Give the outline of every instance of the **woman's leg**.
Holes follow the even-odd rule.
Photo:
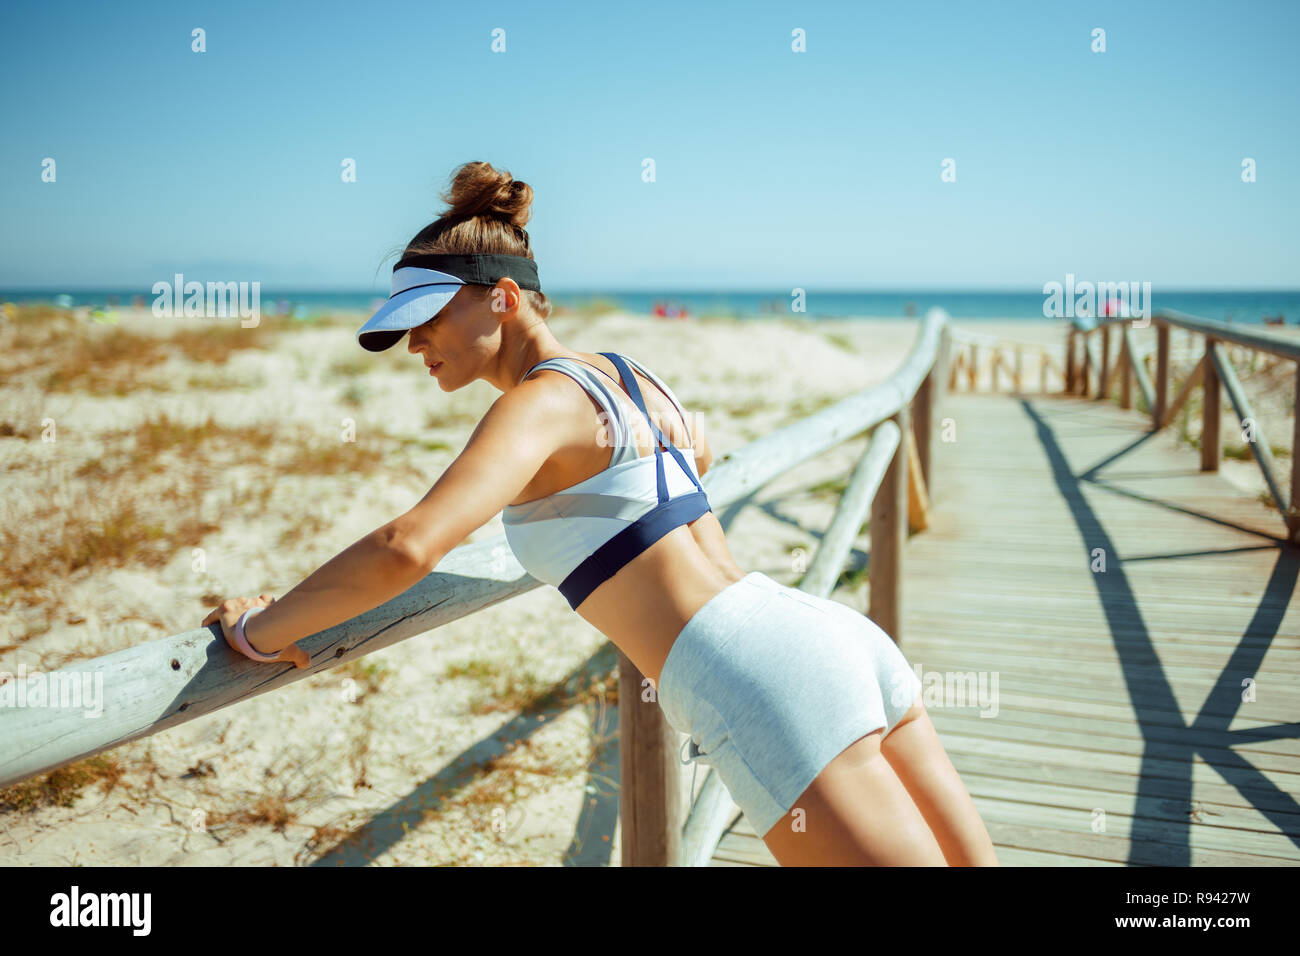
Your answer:
[[[840,866],[945,866],[945,856],[929,826],[888,761],[882,758],[880,729],[855,741],[828,764],[795,803],[791,811],[762,838],[781,866],[835,865]]]
[[[917,700],[881,743],[880,750],[932,831],[949,866],[999,865],[992,841],[971,797],[945,751],[919,695]]]

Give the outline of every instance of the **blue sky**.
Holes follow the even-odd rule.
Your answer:
[[[530,232],[544,289],[1037,288],[1070,272],[1089,279],[1149,281],[1167,288],[1300,287],[1300,70],[1293,52],[1300,30],[1300,2],[676,3],[74,3],[6,1],[0,11],[0,210],[0,287],[148,287],[178,271],[197,281],[255,280],[280,289],[385,289],[393,254],[443,208],[438,196],[457,164],[481,158],[508,170],[537,190]],[[1255,158],[1258,182],[1241,182],[1242,158]],[[343,158],[356,159],[357,182],[340,181]],[[1106,53],[1091,52],[1093,27],[1106,29]],[[941,162],[956,159],[957,182],[940,182]],[[206,53],[191,52],[192,28],[206,30]],[[641,181],[642,158],[656,160],[657,182]],[[57,182],[41,182],[43,158],[55,158]],[[791,52],[793,29],[806,31],[807,53]],[[506,30],[506,52],[491,52],[493,28]]]

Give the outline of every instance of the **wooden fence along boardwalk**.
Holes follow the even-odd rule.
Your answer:
[[[1072,325],[1061,362],[1041,350],[962,333],[936,309],[920,325],[912,353],[892,377],[721,457],[702,481],[716,510],[743,500],[784,472],[857,434],[871,437],[798,587],[820,596],[830,593],[864,524],[870,526],[869,615],[894,636],[920,674],[933,722],[983,815],[1004,865],[1295,865],[1300,857],[1300,611],[1294,598],[1300,565],[1300,417],[1292,435],[1289,486],[1261,434],[1250,448],[1266,477],[1271,510],[1218,475],[1222,407],[1257,426],[1233,369],[1231,345],[1300,365],[1300,343],[1167,311],[1154,315],[1154,350],[1127,320]],[[298,642],[312,657],[307,670],[251,663],[230,653],[212,628],[195,629],[77,665],[76,672],[106,675],[103,718],[86,722],[75,709],[16,709],[0,715],[0,786],[20,780],[300,680],[539,586],[495,538],[455,549],[425,580],[378,609]],[[618,817],[623,865],[776,865],[711,770],[688,796],[678,761],[681,737],[668,727],[635,667],[619,652],[591,666],[619,671]],[[1180,443],[1165,426],[1198,388],[1205,398],[1201,450]],[[1193,371],[1176,390],[1171,379],[1170,332],[1175,327],[1206,345]],[[403,804],[378,815],[366,829],[370,840],[395,841],[413,812]],[[443,772],[462,781],[491,753],[473,751]],[[973,393],[986,355],[993,389],[1009,378],[1012,394]],[[612,829],[612,807],[578,821]],[[320,865],[365,861],[328,853]],[[1038,351],[1036,374],[1021,364]]]

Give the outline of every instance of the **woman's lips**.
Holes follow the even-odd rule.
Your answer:
[[[429,374],[432,375],[436,373],[443,363],[441,362],[435,362],[429,369]]]

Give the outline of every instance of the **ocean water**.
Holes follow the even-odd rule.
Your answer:
[[[552,292],[547,292],[556,310],[580,310],[603,305],[629,312],[650,313],[660,306],[670,317],[684,309],[688,316],[716,315],[743,318],[786,316],[815,319],[923,316],[930,307],[944,308],[954,320],[1003,319],[1042,321],[1045,297],[1039,290],[995,292],[983,291],[807,292],[804,313],[793,313],[789,293],[740,291],[664,291]],[[1164,308],[1219,321],[1262,324],[1265,317],[1283,316],[1286,325],[1300,324],[1300,290],[1266,291],[1169,291],[1151,290],[1152,310]],[[361,291],[314,291],[263,289],[260,298],[261,313],[306,317],[335,310],[364,311],[376,309],[386,297],[381,293]],[[155,298],[146,290],[14,290],[0,290],[0,302],[46,302],[67,306],[110,307],[135,303],[149,307]]]

